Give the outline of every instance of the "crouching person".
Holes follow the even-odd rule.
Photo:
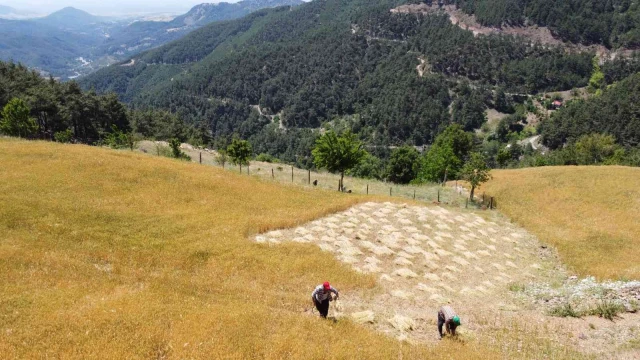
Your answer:
[[[454,336],[456,335],[456,328],[461,325],[460,319],[455,312],[452,307],[448,306],[442,306],[438,313],[438,329],[441,340],[443,337],[443,325],[445,326],[447,334]]]
[[[311,294],[312,300],[316,308],[319,312],[321,317],[326,318],[328,314],[330,301],[338,299],[339,295],[338,291],[329,284],[329,282],[325,282],[322,284],[317,286]],[[335,298],[332,298],[332,293],[335,294]]]

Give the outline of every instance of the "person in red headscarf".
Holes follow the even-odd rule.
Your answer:
[[[325,282],[322,284],[317,286],[311,294],[312,300],[316,308],[319,312],[321,317],[326,318],[328,314],[330,301],[338,299],[339,295],[337,290],[331,286],[329,282]],[[331,293],[335,294],[335,297],[332,297]]]

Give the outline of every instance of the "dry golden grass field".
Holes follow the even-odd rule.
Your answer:
[[[480,190],[497,197],[500,211],[518,224],[535,234],[540,240],[556,247],[564,263],[580,275],[592,275],[602,279],[640,279],[640,168],[614,166],[588,167],[546,167],[515,170],[493,170],[493,179]]]
[[[373,359],[438,357],[473,359],[495,358],[501,348],[498,342],[489,349],[479,342],[462,343],[449,341],[429,346],[402,342],[345,319],[337,322],[323,321],[307,313],[311,288],[328,278],[345,293],[376,288],[376,277],[361,274],[310,244],[285,244],[275,247],[250,241],[249,236],[266,230],[294,226],[349,207],[365,198],[340,194],[336,192],[281,185],[196,164],[126,152],[83,146],[0,139],[0,330],[0,358],[99,358],[103,359],[170,358],[300,358]]]
[[[322,188],[287,184],[264,175],[246,176],[214,167],[126,151],[0,138],[0,359],[46,358],[165,359],[281,359],[285,358],[388,359],[454,358],[459,359],[576,359],[613,356],[634,360],[640,351],[637,346],[637,315],[625,314],[615,322],[596,318],[568,319],[547,316],[538,289],[565,289],[567,276],[552,252],[540,252],[539,240],[497,212],[464,209],[458,200],[446,206],[432,206],[425,187],[427,204],[392,198],[340,193]],[[329,312],[336,320],[321,320],[310,308],[309,294],[314,286],[328,279],[341,291],[341,299]],[[463,323],[461,339],[437,341],[435,310],[443,303],[450,303],[461,312]],[[510,211],[504,195],[495,190],[504,212]],[[375,320],[360,324],[363,314],[374,314]],[[447,196],[457,196],[450,188]]]

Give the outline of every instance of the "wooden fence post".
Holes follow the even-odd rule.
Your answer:
[[[274,170],[272,167],[271,171],[272,169],[272,179],[276,178],[275,177],[274,174]]]
[[[390,196],[392,196],[392,187],[390,187]]]
[[[490,209],[493,210],[494,199],[492,196],[490,199]]]
[[[311,184],[310,177],[310,170],[308,170],[308,184],[310,185]]]
[[[366,189],[366,193],[368,196],[369,192],[369,186],[367,183]]]
[[[414,188],[413,197],[414,201],[416,197],[416,191]]]
[[[437,198],[437,202],[440,203],[440,189],[438,189]]]
[[[250,175],[250,164],[248,164],[247,167],[247,174]]]
[[[199,163],[202,164],[202,152],[200,152],[199,155]]]
[[[292,183],[294,182],[294,168],[292,165],[291,169],[291,173]]]

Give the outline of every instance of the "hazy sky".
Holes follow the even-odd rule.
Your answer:
[[[25,10],[39,14],[48,13],[70,6],[89,12],[96,15],[116,15],[130,13],[147,13],[176,12],[181,13],[185,12],[195,5],[203,3],[215,3],[223,1],[223,0],[17,0],[0,0],[0,4],[12,7],[21,10]],[[237,0],[224,0],[231,3],[239,1]]]

